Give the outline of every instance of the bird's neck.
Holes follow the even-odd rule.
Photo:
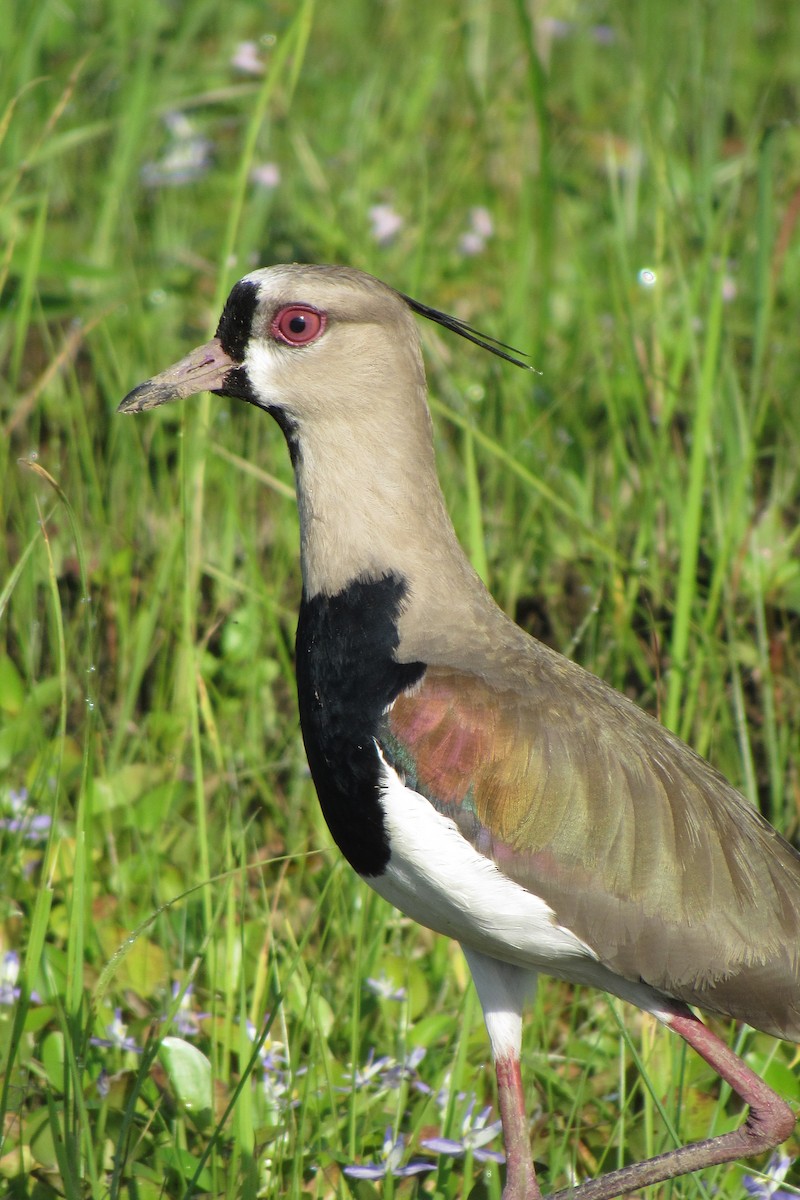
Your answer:
[[[313,430],[295,446],[294,460],[301,533],[301,561],[305,599],[339,595],[359,581],[379,580],[392,575],[403,583],[405,598],[399,625],[403,660],[437,661],[457,630],[464,634],[486,624],[488,613],[498,611],[467,559],[457,539],[440,490],[428,429],[393,443],[358,434],[350,427],[332,427],[324,431]]]

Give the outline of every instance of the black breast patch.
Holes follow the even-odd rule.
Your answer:
[[[397,625],[406,589],[405,581],[392,573],[378,580],[356,580],[336,595],[303,599],[298,623],[296,669],[301,726],[310,769],[324,815],[334,840],[355,870],[367,877],[381,874],[390,859],[390,848],[379,798],[381,764],[374,740],[384,712],[400,692],[416,683],[426,671],[424,663],[398,663],[393,656],[399,641]]]

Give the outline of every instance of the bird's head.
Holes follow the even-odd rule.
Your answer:
[[[215,336],[160,374],[135,388],[121,403],[118,411],[135,414],[204,391],[240,398],[273,414],[286,432],[311,420],[322,420],[344,408],[351,420],[360,406],[373,409],[382,395],[415,392],[424,396],[424,376],[414,313],[420,314],[510,360],[519,361],[503,351],[510,349],[476,332],[461,321],[416,302],[370,276],[351,268],[293,264],[269,267],[252,272],[234,286],[225,305]]]
[[[252,271],[234,286],[223,309],[215,337],[158,375],[135,388],[120,404],[121,412],[138,413],[206,390],[246,401],[273,415],[286,437],[294,465],[300,514],[302,570],[307,593],[332,592],[357,576],[378,578],[389,570],[411,577],[440,576],[445,590],[445,545],[457,574],[464,569],[436,476],[426,383],[415,314],[421,315],[524,367],[507,350],[454,318],[418,303],[368,275],[350,268],[293,264]],[[428,569],[421,564],[426,553],[437,559]]]
[[[418,385],[421,371],[417,334],[408,309],[395,292],[369,277],[345,269],[292,265],[257,270],[239,281],[229,294],[214,337],[160,374],[135,388],[120,405],[121,412],[136,413],[204,391],[242,399],[272,413],[286,433],[343,407],[373,402],[383,377],[402,375]]]

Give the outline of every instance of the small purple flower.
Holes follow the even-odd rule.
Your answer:
[[[168,112],[163,119],[172,140],[160,160],[143,164],[140,174],[143,184],[149,187],[180,186],[197,180],[207,173],[211,163],[211,142],[197,132],[193,124],[182,112]]]
[[[200,1029],[199,1022],[211,1015],[207,1013],[195,1013],[192,1008],[193,996],[193,984],[188,984],[182,994],[178,1009],[173,1019],[174,1028],[181,1037],[187,1038],[198,1035]],[[182,985],[176,980],[172,986],[172,997],[173,1003],[180,993]]]
[[[374,1083],[380,1083],[388,1068],[396,1065],[396,1061],[387,1056],[376,1059],[374,1048],[370,1048],[366,1062],[363,1067],[358,1067],[344,1074],[344,1078],[351,1080],[351,1087],[338,1089],[345,1092],[353,1089],[357,1091]]]
[[[371,232],[374,240],[380,245],[389,245],[404,226],[404,219],[388,204],[379,204],[371,207],[368,212],[372,228]]]
[[[474,257],[483,251],[487,242],[494,235],[494,224],[489,210],[483,206],[475,206],[469,212],[469,229],[462,234],[459,240],[459,252],[466,257]]]
[[[540,23],[541,29],[552,38],[556,40],[566,39],[571,35],[573,28],[572,24],[562,19],[551,17],[544,17]]]
[[[20,959],[18,953],[13,950],[9,950],[5,954],[0,965],[0,1005],[11,1006],[19,998],[21,989],[17,985],[20,968]]]
[[[395,1090],[405,1081],[411,1082],[415,1089],[425,1094],[430,1094],[430,1088],[419,1079],[417,1068],[426,1053],[425,1048],[417,1047],[401,1062],[387,1055],[376,1059],[374,1049],[370,1050],[365,1064],[348,1073],[343,1076],[351,1081],[350,1087],[343,1087],[336,1089],[342,1091],[359,1090],[373,1085],[379,1090],[384,1089]]]
[[[540,22],[542,30],[554,40],[565,40],[578,31],[580,27],[570,22],[554,18],[545,18]],[[612,26],[605,24],[596,24],[588,27],[587,31],[591,39],[598,45],[613,45],[616,41],[616,33]]]
[[[450,1085],[451,1081],[449,1073],[445,1079],[445,1086],[440,1089],[433,1099],[440,1111],[445,1112],[450,1105],[451,1091]],[[465,1092],[458,1092],[455,1097],[457,1102],[462,1103],[468,1100],[468,1094]],[[472,1092],[469,1096],[469,1103],[474,1106],[475,1100],[475,1096]]]
[[[267,1037],[258,1049],[262,1072],[261,1087],[267,1106],[282,1115],[288,1108],[298,1107],[300,1100],[291,1098],[290,1074],[287,1059],[281,1044]],[[248,1020],[246,1024],[246,1031],[250,1040],[255,1043],[258,1038],[256,1027]]]
[[[0,818],[0,831],[21,834],[26,841],[36,842],[46,840],[53,820],[49,815],[37,813],[31,804],[27,788],[23,787],[18,790],[10,789],[3,806],[10,815]]]
[[[389,1176],[393,1178],[406,1178],[433,1169],[435,1164],[422,1160],[412,1161],[404,1166],[400,1166],[405,1150],[405,1138],[400,1134],[395,1141],[391,1127],[386,1128],[381,1154],[382,1161],[374,1164],[353,1164],[343,1168],[344,1174],[351,1178],[369,1180],[378,1180]]]
[[[385,975],[382,975],[377,978],[368,977],[366,981],[366,985],[370,991],[381,999],[397,1001],[401,1001],[407,999],[407,991],[404,987],[396,988],[392,981]]]
[[[272,190],[278,187],[281,182],[281,174],[279,166],[273,162],[267,162],[253,167],[250,173],[250,180],[258,186],[266,190]]]
[[[282,1051],[282,1044],[272,1041],[268,1034],[261,1044],[258,1051],[263,1070],[273,1071],[285,1066],[287,1061]],[[246,1032],[250,1041],[254,1043],[258,1040],[259,1035],[254,1023],[247,1019],[245,1026]]]
[[[127,1025],[122,1021],[121,1010],[118,1006],[114,1011],[114,1018],[106,1027],[107,1038],[93,1037],[89,1038],[90,1044],[104,1048],[113,1048],[140,1053],[141,1049],[133,1038],[127,1036]]]
[[[471,227],[476,234],[486,240],[490,239],[494,234],[494,224],[489,210],[483,206],[475,206],[470,211],[470,223]]]
[[[722,284],[722,298],[724,303],[729,303],[736,299],[738,292],[737,284],[735,279],[731,274],[727,274],[723,277]]]
[[[0,1006],[12,1006],[21,994],[21,988],[17,985],[20,972],[20,956],[15,950],[9,950],[4,955],[0,964]],[[32,989],[28,994],[28,998],[31,1003],[38,1004],[43,1003],[40,994]]]
[[[240,72],[255,76],[264,75],[264,62],[259,58],[257,42],[251,41],[243,41],[237,45],[233,56],[230,61],[231,67]]]
[[[758,1178],[749,1175],[745,1175],[742,1182],[747,1193],[757,1200],[796,1200],[797,1192],[780,1190],[780,1186],[794,1162],[791,1158],[776,1151],[772,1154],[762,1174]]]
[[[485,1145],[497,1137],[503,1125],[500,1120],[487,1124],[492,1109],[489,1105],[474,1117],[475,1097],[470,1100],[461,1125],[461,1139],[437,1138],[426,1139],[421,1143],[422,1147],[435,1153],[461,1158],[469,1152],[479,1162],[491,1161],[499,1163],[505,1162],[504,1153],[484,1149]]]
[[[430,1087],[421,1080],[416,1070],[426,1053],[425,1048],[416,1046],[405,1058],[402,1062],[393,1062],[385,1068],[383,1081],[389,1089],[396,1090],[404,1082],[410,1082],[416,1090],[427,1095],[431,1093]]]
[[[615,43],[617,39],[616,32],[611,25],[603,24],[598,24],[590,27],[590,34],[593,40],[599,45],[611,45]]]

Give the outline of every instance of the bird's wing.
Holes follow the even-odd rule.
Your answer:
[[[523,687],[513,671],[501,684],[474,673],[443,667],[429,667],[421,683],[399,695],[385,719],[382,742],[396,769],[441,812],[452,819],[469,842],[514,881],[545,899],[558,921],[592,947],[602,962],[624,978],[643,981],[682,1000],[744,1019],[759,1027],[786,1036],[800,1036],[800,857],[722,776],[663,727],[599,680],[541,647],[542,654],[525,668]]]

